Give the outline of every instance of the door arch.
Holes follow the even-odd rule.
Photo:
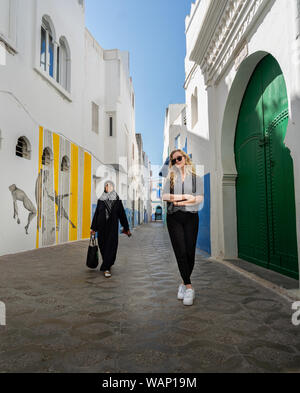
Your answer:
[[[236,185],[237,234],[238,242],[238,257],[243,259],[292,277],[298,279],[298,261],[293,163],[289,150],[284,143],[289,117],[287,93],[286,86],[282,71],[278,63],[273,56],[267,55],[259,62],[252,75],[243,98],[238,118],[235,137],[235,162],[238,175]]]
[[[161,206],[157,206],[156,208],[155,215],[155,221],[161,221],[162,219],[162,208]]]

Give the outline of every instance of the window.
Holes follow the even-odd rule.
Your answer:
[[[68,157],[66,156],[64,156],[61,163],[61,171],[64,172],[69,172],[70,166],[70,161]]]
[[[41,69],[45,72],[64,88],[65,90],[70,91],[71,80],[70,75],[71,71],[70,66],[71,62],[70,49],[67,41],[65,37],[61,37],[58,44],[56,41],[54,29],[52,22],[48,16],[44,16],[42,20],[41,33],[40,60],[40,65]]]
[[[99,106],[93,102],[92,103],[92,131],[98,134],[99,132]]]
[[[56,79],[57,81],[65,90],[70,91],[70,61],[71,63],[70,56],[70,51],[67,40],[63,37],[61,39],[60,37],[59,45],[57,49],[57,66]]]
[[[113,134],[113,118],[111,115],[109,118],[109,134],[112,138]]]
[[[16,156],[30,160],[31,156],[31,153],[30,144],[26,137],[20,137],[17,142],[16,149]]]
[[[52,77],[54,77],[54,58],[55,52],[54,54],[55,49],[54,44],[54,36],[53,29],[51,28],[49,20],[45,16],[42,21],[41,32],[41,42],[40,65],[43,70]]]
[[[107,113],[107,122],[108,136],[111,137],[115,136],[115,114],[114,112],[111,112]]]
[[[134,145],[132,145],[132,157],[133,161],[135,157],[135,152]]]
[[[17,41],[17,34],[18,4],[18,0],[0,0],[0,32],[1,40],[7,44],[9,48],[12,53],[16,53]]]
[[[135,97],[133,93],[132,95],[132,105],[133,109],[135,105]]]
[[[191,98],[191,105],[192,123],[192,129],[197,124],[198,120],[198,99],[197,88],[196,86],[194,93]]]
[[[0,31],[5,37],[9,37],[9,33],[10,11],[10,4],[9,0],[1,0],[0,3],[1,10],[0,17]]]
[[[59,84],[60,78],[60,52],[61,50],[59,46],[57,49],[57,63],[56,65],[57,69],[56,76],[56,80]]]
[[[41,52],[40,65],[43,70],[46,71],[46,31],[42,26],[41,29]]]
[[[48,48],[49,54],[49,74],[53,79],[54,75],[54,44],[52,35],[49,34],[49,44],[48,42],[49,50]]]
[[[47,166],[49,166],[51,163],[51,152],[49,148],[45,148],[43,152],[42,159],[42,165]]]

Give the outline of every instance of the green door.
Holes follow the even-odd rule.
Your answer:
[[[286,87],[282,72],[277,62],[272,56],[268,55],[259,64],[253,74],[246,90],[240,110],[236,132],[235,149],[236,164],[238,173],[236,192],[237,192],[237,217],[239,258],[252,262],[294,278],[298,279],[298,262],[293,164],[289,149],[284,144],[289,115]]]

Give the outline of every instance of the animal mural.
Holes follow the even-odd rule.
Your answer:
[[[14,184],[10,186],[9,187],[9,191],[11,192],[13,201],[13,207],[14,213],[13,218],[17,220],[17,224],[21,225],[20,217],[19,219],[18,205],[17,203],[18,201],[23,203],[23,207],[29,212],[27,225],[25,227],[25,232],[28,236],[28,230],[31,222],[36,215],[37,213],[37,209],[29,198],[24,191],[19,188]]]

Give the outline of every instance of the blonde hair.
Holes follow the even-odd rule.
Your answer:
[[[170,189],[174,189],[175,180],[176,180],[178,175],[178,171],[175,171],[172,164],[173,157],[176,152],[181,153],[182,155],[185,159],[185,166],[187,170],[187,173],[194,175],[196,175],[196,169],[191,159],[184,151],[180,149],[175,149],[177,150],[172,151],[170,155],[169,170],[168,178],[170,181]]]

